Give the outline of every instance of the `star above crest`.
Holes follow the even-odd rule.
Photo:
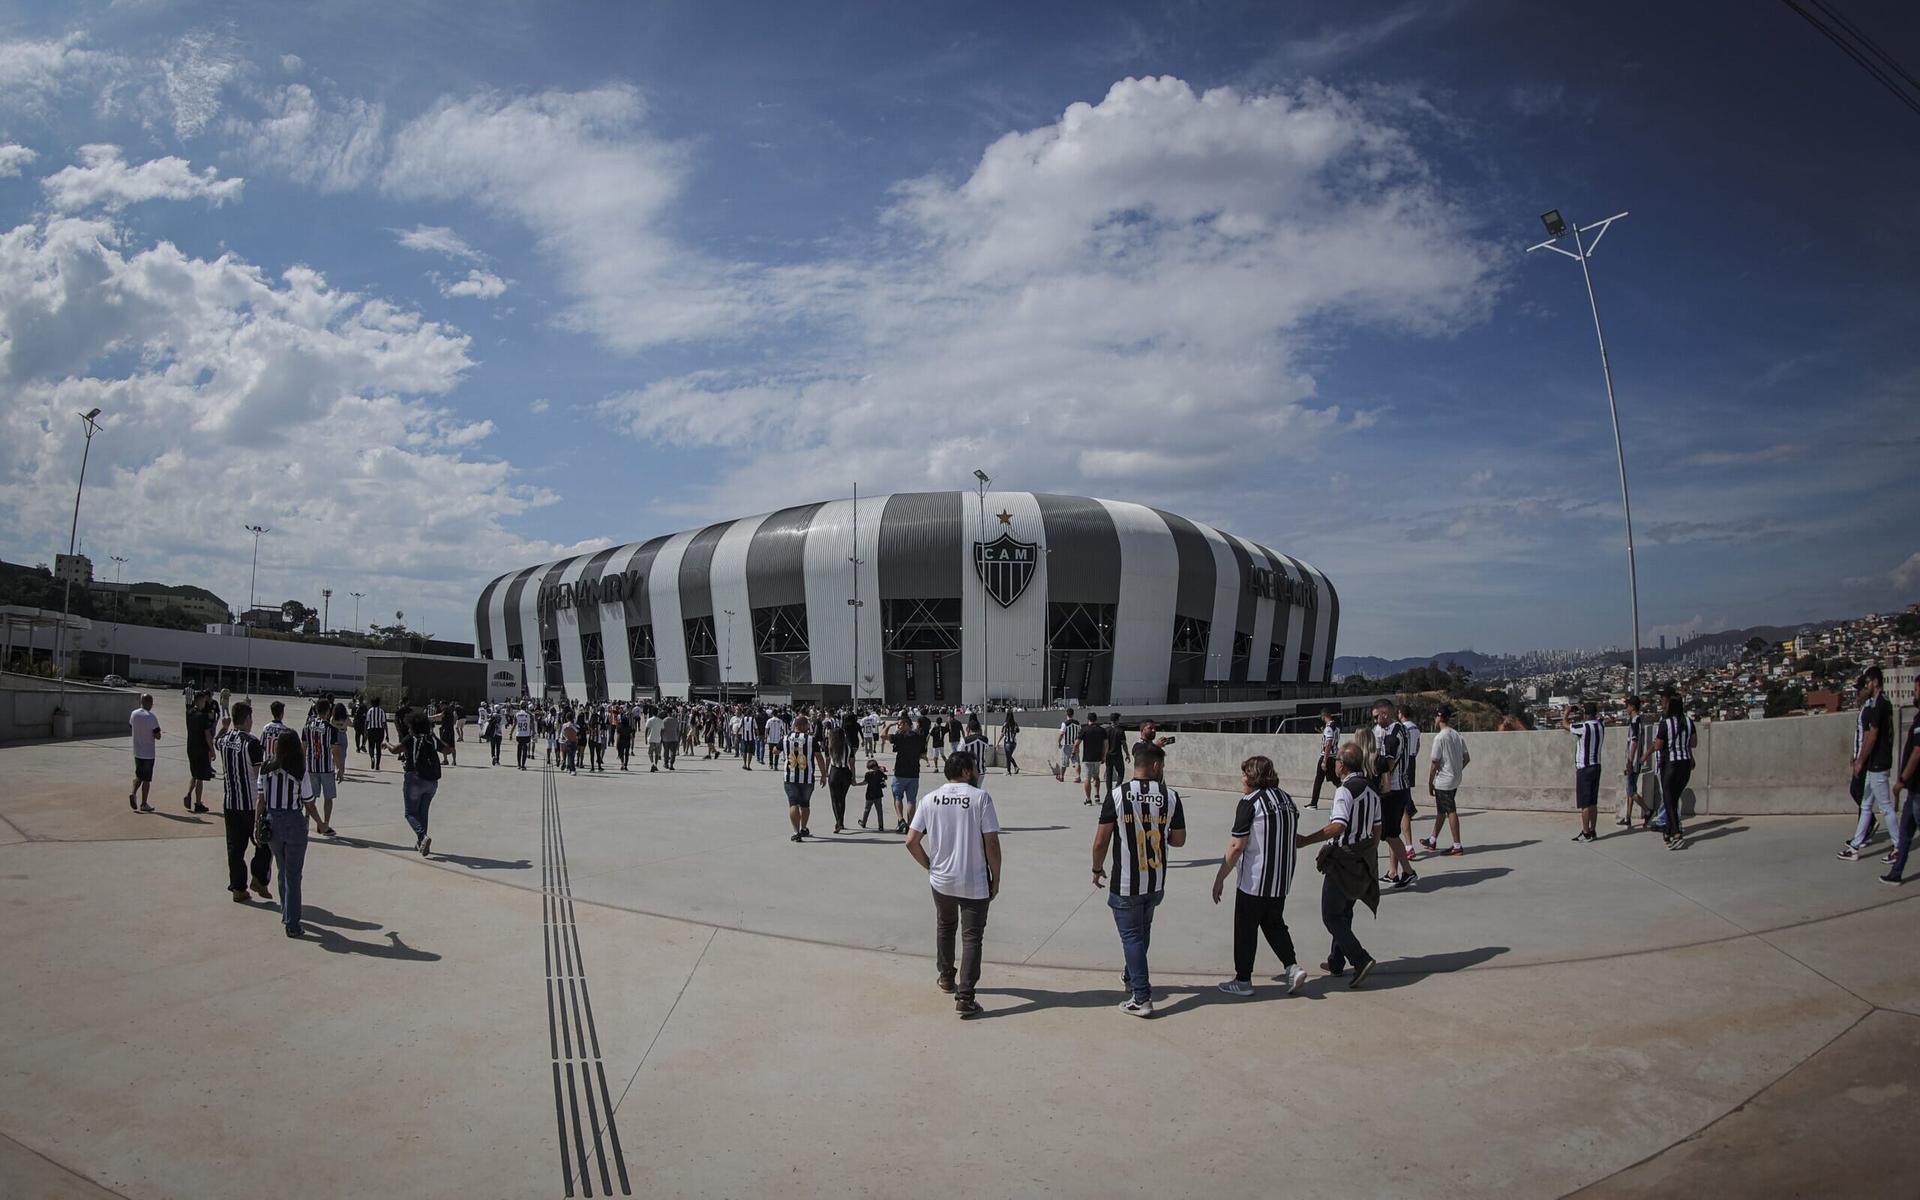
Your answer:
[[[1011,525],[1012,515],[1007,511],[1003,510],[996,515],[1000,524],[1005,525]]]

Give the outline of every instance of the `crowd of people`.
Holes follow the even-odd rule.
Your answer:
[[[430,807],[471,721],[494,767],[510,738],[517,770],[538,766],[571,774],[637,770],[642,745],[648,772],[672,772],[688,758],[780,773],[791,842],[809,840],[815,787],[826,782],[835,834],[848,832],[848,796],[857,782],[864,789],[857,828],[904,835],[907,851],[927,870],[935,907],[937,981],[962,1016],[973,1016],[988,909],[1003,885],[1000,828],[986,778],[997,746],[1000,769],[1018,775],[1019,713],[1004,712],[995,728],[976,710],[701,702],[685,703],[524,701],[480,704],[471,716],[456,704],[402,705],[390,716],[377,700],[313,699],[300,726],[288,725],[283,701],[273,701],[257,734],[253,706],[223,693],[188,694],[185,739],[190,776],[182,807],[204,814],[203,784],[220,777],[229,891],[236,903],[274,898],[268,881],[277,872],[281,918],[288,937],[301,937],[301,880],[309,831],[330,839],[338,785],[347,779],[349,741],[378,772],[384,753],[400,757],[405,815],[422,856],[431,855]],[[1324,785],[1334,785],[1328,819],[1318,831],[1302,830],[1300,809],[1265,755],[1241,763],[1243,789],[1211,892],[1216,905],[1234,880],[1233,976],[1218,986],[1229,995],[1250,996],[1252,965],[1262,937],[1278,957],[1289,994],[1305,980],[1284,915],[1299,850],[1315,845],[1329,949],[1321,971],[1360,986],[1376,963],[1352,931],[1355,905],[1377,909],[1381,888],[1412,888],[1420,857],[1464,854],[1457,800],[1472,760],[1448,705],[1438,707],[1429,739],[1406,706],[1380,700],[1371,722],[1343,740],[1334,709],[1323,712],[1319,755],[1307,808],[1318,809]],[[1119,715],[1068,712],[1053,735],[1052,774],[1063,783],[1071,770],[1084,804],[1099,807],[1091,849],[1093,883],[1106,889],[1124,961],[1122,1011],[1144,1017],[1154,1012],[1149,960],[1153,915],[1164,894],[1168,850],[1185,845],[1188,828],[1179,793],[1163,781],[1169,737],[1144,720],[1131,736]],[[1697,728],[1680,695],[1667,690],[1649,721],[1638,697],[1628,698],[1624,722],[1575,706],[1561,720],[1571,738],[1578,842],[1594,842],[1605,732],[1620,727],[1627,742],[1618,826],[1660,830],[1668,850],[1686,847],[1680,801],[1692,774]],[[1882,821],[1891,843],[1882,882],[1899,884],[1920,815],[1920,716],[1895,763],[1892,711],[1878,667],[1864,672],[1849,783],[1860,821],[1839,857],[1858,861]],[[135,765],[129,807],[148,813],[159,722],[146,694],[130,717]],[[1418,837],[1416,802],[1425,740],[1425,793],[1433,805],[1431,835]],[[930,767],[945,778],[923,796],[920,777]]]

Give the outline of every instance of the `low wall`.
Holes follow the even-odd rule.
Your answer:
[[[0,680],[0,742],[46,739],[52,736],[52,712],[63,700],[58,686],[39,679],[10,675]],[[129,736],[128,716],[139,700],[131,693],[70,683],[65,691],[64,704],[73,719],[73,733],[77,737]]]
[[[1846,811],[1850,806],[1845,784],[1857,714],[1843,713],[1756,721],[1701,723],[1695,750],[1696,765],[1683,811],[1737,815],[1816,814]],[[1472,762],[1466,771],[1459,801],[1466,807],[1503,810],[1568,811],[1574,807],[1572,739],[1565,731],[1463,733]],[[1239,792],[1241,785],[1239,763],[1255,753],[1273,758],[1283,787],[1302,800],[1310,794],[1320,741],[1318,733],[1272,735],[1180,734],[1167,755],[1167,779],[1176,786]],[[1609,727],[1603,749],[1602,809],[1618,808],[1622,794],[1626,741],[1621,727]],[[1417,797],[1425,792],[1431,732],[1423,733]],[[1896,737],[1908,726],[1912,709],[1896,709]],[[1323,804],[1332,790],[1323,786]]]

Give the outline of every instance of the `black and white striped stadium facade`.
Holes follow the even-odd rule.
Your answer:
[[[1102,705],[1326,695],[1339,621],[1338,595],[1324,574],[1300,560],[1177,515],[1135,503],[1038,493],[948,491],[825,501],[729,521],[515,571],[489,582],[476,605],[477,638],[481,656],[522,660],[530,693],[594,699],[699,698],[752,691],[804,700],[870,699],[887,704],[1074,701]]]

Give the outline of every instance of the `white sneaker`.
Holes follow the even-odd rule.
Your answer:
[[[1242,997],[1252,996],[1255,988],[1248,982],[1234,979],[1220,982],[1217,986],[1220,991],[1227,994]]]
[[[1307,977],[1305,970],[1296,964],[1288,967],[1285,973],[1286,977],[1286,990],[1288,994],[1293,994]]]
[[[1130,997],[1118,1006],[1122,1012],[1139,1017],[1151,1017],[1153,1013],[1153,1005],[1151,1000],[1137,1001]]]

